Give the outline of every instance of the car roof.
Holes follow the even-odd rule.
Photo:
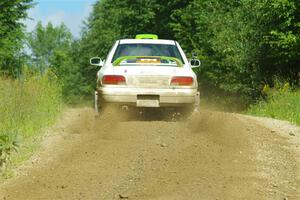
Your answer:
[[[176,45],[174,40],[170,40],[156,39],[122,39],[118,41],[121,43],[119,44],[161,44],[172,45]]]

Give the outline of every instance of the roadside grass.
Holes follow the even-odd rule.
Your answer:
[[[286,89],[280,89],[282,90],[277,90],[272,92],[268,97],[266,100],[263,100],[251,106],[250,107],[247,112],[248,114],[253,115],[265,117],[269,117],[282,120],[286,120],[292,122],[293,124],[300,125],[300,90],[294,91],[293,91],[289,89],[285,90]]]
[[[62,108],[62,103],[61,88],[54,75],[49,72],[42,76],[38,74],[27,72],[22,80],[14,80],[2,78],[0,76],[0,168],[0,172],[3,177],[11,176],[12,173],[11,168],[15,165],[17,165],[26,160],[32,155],[37,147],[38,141],[43,128],[51,126],[55,121]]]

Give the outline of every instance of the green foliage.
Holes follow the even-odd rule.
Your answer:
[[[244,24],[243,16],[241,14],[238,9],[240,5],[232,5],[232,3],[225,1],[196,1],[196,0],[184,10],[179,10],[173,15],[174,19],[178,19],[179,23],[173,23],[172,26],[175,31],[178,38],[185,38],[183,42],[181,42],[185,49],[198,52],[203,60],[204,66],[200,75],[201,80],[207,85],[210,85],[232,93],[239,92],[248,92],[249,88],[244,86],[242,82],[245,81],[250,82],[247,80],[250,76],[247,76],[245,63],[249,55],[249,49],[251,46],[251,41],[242,41],[247,35],[246,29],[247,31],[249,24]],[[187,38],[183,36],[187,34]]]
[[[22,80],[13,80],[0,78],[0,135],[0,166],[4,166],[9,160],[11,154],[16,148],[18,144],[22,144],[22,141],[37,136],[42,128],[52,125],[55,120],[62,107],[61,87],[57,81],[57,79],[51,71],[46,72],[42,77],[37,73],[31,71],[25,70]]]
[[[281,77],[294,85],[299,84],[300,50],[300,31],[299,2],[295,0],[286,1],[278,0],[261,0],[257,1],[247,0],[232,1],[228,0],[189,0],[155,1],[144,0],[140,1],[125,0],[115,1],[101,0],[94,5],[94,9],[87,22],[83,32],[82,38],[79,42],[81,58],[76,57],[76,63],[83,67],[81,71],[88,94],[92,91],[97,68],[89,65],[88,61],[90,57],[97,56],[104,58],[115,40],[122,38],[131,38],[140,33],[151,33],[158,34],[160,38],[177,39],[189,56],[195,51],[203,62],[202,69],[197,71],[199,77],[202,90],[235,96],[242,96],[244,102],[248,102],[260,96],[264,84],[274,85],[274,77]]]
[[[299,84],[298,74],[300,70],[299,50],[300,46],[299,12],[300,6],[298,1],[266,0],[255,1],[249,0],[231,1],[209,0],[194,0],[185,9],[180,9],[173,13],[171,25],[176,37],[181,43],[185,50],[198,52],[203,62],[203,67],[199,75],[201,83],[206,87],[215,88],[219,91],[234,95],[242,95],[251,99],[258,97],[263,86],[263,83],[274,84],[274,77],[281,77],[287,80],[292,84]]]
[[[41,22],[38,22],[37,26],[36,26],[35,30],[28,34],[27,42],[30,50],[32,54],[31,55],[32,62],[33,66],[37,66],[43,74],[43,71],[50,67],[54,70],[59,72],[70,55],[70,51],[72,42],[72,35],[65,25],[63,24],[55,28],[50,21],[44,28]]]
[[[270,9],[268,10],[270,11],[263,13],[263,10],[260,16],[265,18],[263,25],[265,26],[262,29],[264,32],[261,43],[261,56],[264,58],[261,58],[261,66],[263,66],[263,71],[264,75],[269,77],[274,75],[282,77],[288,80],[292,84],[299,84],[298,74],[300,71],[300,58],[299,60],[300,52],[299,53],[300,45],[300,14],[299,16],[300,8],[300,2],[295,0],[291,1],[273,0],[269,2],[267,0],[264,4],[264,10]]]
[[[64,24],[56,27],[49,23],[44,27],[40,21],[32,32],[28,34],[27,41],[28,46],[31,52],[30,58],[30,62],[31,68],[37,68],[40,72],[42,74],[49,69],[57,76],[59,81],[62,85],[62,92],[65,98],[65,102],[72,102],[78,99],[81,94],[85,91],[83,84],[83,78],[80,72],[80,66],[75,64],[74,60],[77,56],[80,57],[77,52],[79,47],[78,46],[78,42],[74,41],[73,36]]]
[[[89,59],[95,55],[104,58],[115,41],[121,38],[134,38],[135,34],[146,33],[156,34],[161,38],[178,40],[189,57],[192,51],[198,53],[203,65],[197,72],[203,91],[213,91],[227,96],[242,97],[243,102],[249,102],[259,97],[265,84],[274,85],[274,77],[279,77],[293,85],[299,85],[300,59],[300,4],[298,0],[240,0],[236,1],[224,0],[120,0],[113,1],[105,0],[98,1],[94,4],[93,11],[86,22],[80,40],[74,40],[69,30],[63,25],[55,27],[50,23],[44,28],[40,22],[34,31],[28,35],[27,42],[32,53],[29,60],[20,50],[23,45],[22,41],[24,37],[22,19],[26,18],[26,10],[32,6],[31,0],[14,0],[0,2],[0,72],[17,76],[21,75],[21,67],[26,60],[33,68],[37,66],[42,73],[49,68],[56,74],[63,85],[63,93],[70,103],[86,96],[92,95],[95,85],[95,75],[99,68],[89,65]]]
[[[23,45],[23,40],[25,36],[23,32],[24,24],[23,26],[22,20],[26,18],[28,9],[33,6],[32,0],[2,0],[0,3],[0,73],[8,75],[18,76],[17,75],[20,70],[21,63],[25,62],[24,61],[25,57],[21,52]]]

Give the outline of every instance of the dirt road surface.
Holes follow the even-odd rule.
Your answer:
[[[231,200],[239,199],[254,200],[300,200],[300,175],[299,164],[300,134],[298,129],[283,122],[210,111],[205,111],[188,119],[182,120],[162,117],[162,113],[156,111],[149,116],[124,116],[112,109],[105,110],[99,118],[95,119],[92,109],[87,108],[69,110],[62,118],[58,124],[46,137],[41,151],[19,169],[16,177],[9,180],[0,187],[0,199],[6,200],[15,199],[25,200],[46,199],[70,199],[113,200],[118,199],[151,200]]]

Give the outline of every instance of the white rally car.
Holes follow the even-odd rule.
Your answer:
[[[158,39],[157,35],[147,34],[136,35],[136,39],[124,39],[116,41],[105,61],[98,57],[91,58],[90,64],[101,67],[97,74],[97,86],[95,94],[95,109],[97,113],[104,103],[112,103],[127,107],[131,106],[144,108],[147,107],[155,108],[162,107],[169,107],[173,108],[180,107],[191,107],[196,108],[200,100],[200,94],[198,91],[197,75],[193,72],[192,68],[200,66],[200,61],[194,58],[189,61],[186,57],[181,47],[176,41]]]

